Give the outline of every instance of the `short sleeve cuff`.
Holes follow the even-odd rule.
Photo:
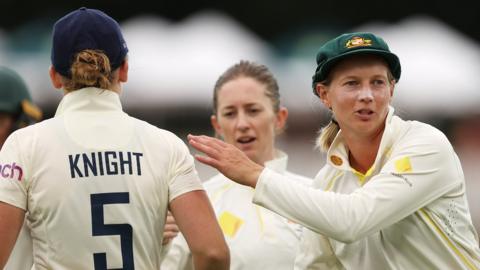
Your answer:
[[[192,171],[191,173],[177,177],[174,181],[175,184],[171,185],[169,189],[169,202],[170,202],[177,197],[185,193],[190,192],[196,190],[204,190],[203,186],[200,181],[198,175],[195,171]]]
[[[21,195],[18,194],[23,192],[16,189],[14,189],[6,188],[2,186],[0,192],[0,202],[3,202],[14,206],[22,209],[26,211],[27,209],[27,202],[23,200],[19,200],[19,198],[21,198],[25,197],[25,194],[19,194]],[[6,181],[4,180],[0,180],[1,181]]]

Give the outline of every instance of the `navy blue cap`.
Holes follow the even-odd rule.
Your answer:
[[[58,20],[53,27],[53,44],[51,54],[51,58],[52,64],[57,72],[64,76],[70,78],[70,68],[77,53],[86,49],[99,50],[106,54],[109,59],[112,70],[118,68],[122,63],[126,56],[128,49],[119,25],[115,20],[103,12],[99,10],[82,7],[66,15]]]

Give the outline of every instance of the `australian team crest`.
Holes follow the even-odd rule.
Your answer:
[[[358,37],[354,37],[347,41],[347,42],[345,46],[350,49],[350,48],[361,47],[371,46],[372,44],[372,40],[363,38],[356,36]]]

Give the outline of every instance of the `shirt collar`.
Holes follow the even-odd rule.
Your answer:
[[[114,92],[114,91],[91,87],[80,89],[65,94],[60,103],[56,111],[55,116],[58,116],[68,112],[77,111],[122,111],[122,107],[118,93]]]
[[[288,155],[282,151],[278,150],[276,150],[274,159],[269,161],[265,162],[265,167],[269,168],[278,173],[283,174],[285,173],[287,165],[288,159]]]
[[[348,149],[345,143],[344,139],[342,135],[342,131],[340,130],[334,140],[331,146],[327,152],[327,163],[336,168],[346,170],[351,170],[348,160]],[[373,165],[374,166],[381,157],[378,153],[388,152],[388,149],[390,149],[392,142],[392,127],[391,125],[394,114],[394,108],[391,106],[389,106],[389,110],[386,118],[385,129],[383,133],[376,159]]]

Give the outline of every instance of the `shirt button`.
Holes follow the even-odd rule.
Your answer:
[[[330,159],[333,164],[337,166],[339,166],[343,164],[343,162],[341,158],[335,155],[331,155],[333,156],[330,156]]]

